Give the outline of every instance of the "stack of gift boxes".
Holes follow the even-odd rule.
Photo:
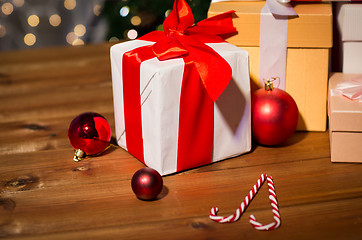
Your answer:
[[[210,101],[202,96],[211,94],[205,81],[203,71],[196,67],[202,85],[188,88],[187,77],[190,71],[190,62],[195,61],[197,66],[205,63],[184,56],[188,54],[195,56],[186,46],[187,54],[183,52],[164,58],[173,49],[177,49],[188,44],[182,42],[180,46],[173,40],[165,40],[154,34],[150,37],[115,45],[111,49],[111,57],[117,143],[147,165],[164,175],[196,167],[242,154],[250,151],[252,135],[251,131],[250,96],[253,90],[260,87],[262,75],[261,66],[267,57],[271,61],[280,57],[274,48],[269,52],[265,50],[261,36],[263,32],[261,25],[264,14],[282,19],[287,23],[287,32],[280,33],[278,29],[269,29],[268,41],[280,41],[279,36],[285,34],[285,54],[283,87],[291,95],[297,104],[300,113],[297,130],[302,131],[326,131],[329,125],[331,148],[331,160],[335,162],[362,162],[362,148],[358,146],[362,143],[362,102],[348,98],[341,90],[335,90],[338,83],[347,81],[355,83],[354,90],[362,85],[357,74],[362,74],[362,4],[352,4],[346,3],[336,6],[334,2],[300,2],[281,3],[277,0],[257,1],[243,1],[221,0],[211,2],[208,18],[233,10],[232,19],[238,34],[231,34],[226,42],[208,39],[201,41],[225,60],[232,68],[232,77],[225,90]],[[343,52],[343,73],[331,73],[330,64],[334,57],[330,56],[333,40],[333,24],[341,30]],[[166,42],[169,48],[163,52],[159,52],[159,42]],[[283,15],[283,8],[294,11],[295,15]],[[278,4],[282,6],[282,14],[273,12]],[[333,11],[338,13],[338,22],[333,23]],[[177,26],[169,31],[169,36],[180,27]],[[270,12],[265,13],[265,6],[268,2]],[[176,0],[175,4],[180,8],[182,0]],[[218,69],[218,65],[211,65],[207,68]],[[192,35],[193,31],[181,33]],[[227,70],[219,68],[220,73]],[[144,58],[148,51],[152,53]],[[352,94],[355,99],[358,93]],[[178,37],[170,37],[174,39],[182,39]],[[132,97],[130,92],[136,95]]]
[[[326,107],[328,72],[329,50],[332,46],[332,8],[330,3],[310,4],[306,3],[291,4],[298,16],[288,19],[287,40],[286,73],[285,90],[293,97],[297,104],[300,114],[297,129],[311,131],[326,131]],[[238,31],[238,34],[228,39],[229,42],[248,51],[250,59],[250,72],[253,83],[259,85],[260,49],[260,31],[261,11],[265,4],[265,1],[226,1],[212,3],[209,10],[210,17],[228,9],[236,10],[234,22]],[[275,41],[279,37],[277,31],[275,36],[269,41]]]
[[[359,103],[358,96],[362,95],[362,78],[357,74],[362,74],[362,3],[343,1],[302,1],[292,1],[291,5],[299,16],[288,19],[286,75],[286,90],[295,100],[299,108],[300,116],[297,129],[309,131],[324,131],[327,123],[326,119],[328,110],[331,153],[331,162],[362,162],[362,103]],[[237,1],[214,1],[211,5],[209,12],[210,17],[227,9],[236,9],[235,23],[239,34],[230,38],[229,42],[249,51],[251,80],[255,83],[259,82],[260,42],[260,20],[261,10],[266,2],[253,1],[249,2]],[[343,83],[350,81],[351,89],[347,86],[345,91],[350,91],[355,99],[350,98],[340,90],[335,90],[338,83]],[[338,54],[330,56],[330,50],[332,43],[333,31],[337,31],[335,42],[341,43],[336,46]],[[340,62],[341,73],[334,73],[329,64],[334,61]],[[332,11],[336,14],[333,24]]]
[[[335,3],[335,40],[339,54],[335,56],[335,60],[340,64],[336,67],[340,72],[331,73],[329,81],[328,111],[329,119],[329,127],[331,151],[331,160],[334,162],[362,162],[362,72],[362,2],[341,2]]]

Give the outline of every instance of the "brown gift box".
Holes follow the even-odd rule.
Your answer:
[[[332,45],[332,8],[330,3],[293,3],[292,5],[299,16],[288,20],[288,29],[286,81],[286,91],[293,97],[297,104],[300,114],[297,130],[318,131],[325,131],[327,120],[327,90],[328,80],[329,50]],[[228,42],[249,51],[250,67],[250,76],[253,83],[258,84],[259,68],[259,49],[260,27],[260,12],[265,3],[263,0],[258,2],[252,1],[243,2],[241,1],[232,1],[228,2],[215,2],[210,5],[209,13],[209,17],[231,10],[236,10],[236,17],[233,19],[234,25],[239,33],[227,39]]]
[[[354,74],[332,73],[329,82],[328,110],[329,120],[330,146],[331,150],[331,162],[362,162],[362,103],[351,100],[341,95],[331,94],[331,90],[335,89],[337,84],[343,81],[351,80],[358,75]]]

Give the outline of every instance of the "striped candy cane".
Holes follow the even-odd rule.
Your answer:
[[[271,176],[267,176],[267,180],[269,191],[269,198],[271,202],[273,217],[275,221],[269,224],[264,225],[256,221],[256,219],[254,215],[250,215],[249,219],[250,223],[254,226],[255,229],[260,230],[272,230],[277,228],[280,226],[281,222],[278,205],[273,180]]]
[[[260,224],[262,223],[257,222],[254,215],[250,215],[249,220],[255,229],[260,230],[271,230],[275,229],[279,227],[281,222],[279,212],[278,203],[276,199],[276,195],[273,181],[271,176],[267,176],[264,172],[260,177],[257,182],[241,204],[238,208],[235,213],[227,217],[217,216],[218,208],[214,206],[211,210],[209,217],[213,220],[220,223],[228,223],[237,221],[243,213],[248,205],[251,201],[266,179],[267,179],[269,192],[269,199],[270,199],[275,222],[266,225]]]
[[[257,181],[256,183],[245,198],[244,200],[235,212],[235,213],[227,217],[221,216],[217,216],[218,208],[214,206],[211,210],[209,217],[213,220],[219,223],[228,223],[237,221],[245,210],[253,198],[264,182],[267,176],[264,172]]]

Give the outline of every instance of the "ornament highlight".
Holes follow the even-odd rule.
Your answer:
[[[253,138],[259,143],[263,145],[270,146],[277,145],[287,140],[296,130],[299,115],[297,106],[293,98],[286,92],[280,89],[273,88],[273,83],[268,80],[265,85],[265,89],[257,89],[252,95],[251,103],[252,121],[252,128]]]
[[[109,124],[107,120],[101,115],[97,113],[93,112],[86,112],[79,115],[73,119],[69,127],[68,132],[68,137],[71,144],[75,149],[74,161],[80,161],[86,155],[96,155],[100,153],[105,150],[108,146],[111,138],[111,129]]]
[[[131,186],[133,191],[138,198],[144,200],[150,200],[154,199],[158,196],[161,191],[163,187],[163,180],[160,174],[155,170],[151,168],[146,167],[137,171],[133,176],[131,182]]]

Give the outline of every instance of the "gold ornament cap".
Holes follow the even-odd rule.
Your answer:
[[[268,79],[265,83],[265,90],[268,91],[272,91],[274,89],[273,84],[274,83],[269,80]]]
[[[76,149],[75,151],[73,160],[76,162],[78,162],[82,160],[83,157],[84,159],[85,154],[86,156],[85,152],[80,149]]]
[[[272,91],[274,89],[273,82],[277,80],[280,81],[280,78],[278,77],[272,77],[271,79],[267,79],[266,82],[264,78],[265,85],[265,87],[264,85],[266,91]]]

